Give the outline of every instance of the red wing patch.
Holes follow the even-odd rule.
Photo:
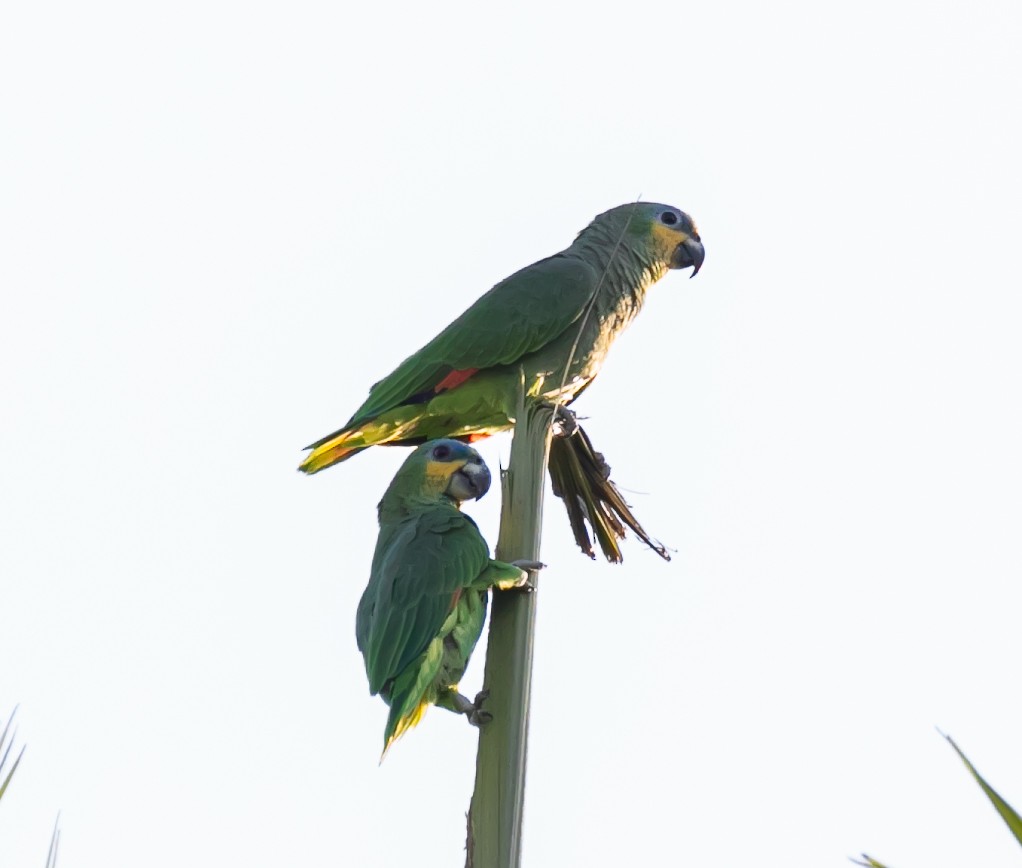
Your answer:
[[[471,378],[479,369],[477,368],[471,368],[467,369],[450,371],[434,388],[434,392],[438,394],[443,391],[455,388]]]

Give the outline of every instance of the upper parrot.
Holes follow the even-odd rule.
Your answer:
[[[676,208],[662,204],[638,202],[616,207],[596,217],[565,250],[522,269],[494,286],[439,334],[371,388],[368,397],[343,428],[315,442],[299,469],[311,475],[376,444],[417,444],[436,437],[458,437],[469,441],[513,427],[524,372],[527,395],[562,405],[570,404],[596,376],[612,343],[642,307],[647,289],[670,269],[693,268],[693,277],[704,260],[704,249],[691,217]],[[560,463],[563,475],[573,476],[587,504],[586,515],[592,520],[593,492],[610,481],[598,472],[583,480],[568,452],[582,447],[568,438],[551,453],[551,471]]]
[[[457,691],[457,684],[483,629],[490,587],[505,589],[524,585],[528,574],[519,565],[534,570],[542,565],[530,562],[506,563],[490,559],[488,547],[474,522],[459,510],[461,501],[481,498],[490,486],[490,472],[474,448],[458,441],[446,439],[423,443],[406,459],[385,492],[378,509],[380,528],[369,581],[357,608],[356,641],[364,657],[371,694],[380,694],[390,706],[384,741],[384,754],[396,738],[418,723],[430,703],[467,715],[473,724],[487,720],[486,713]]]

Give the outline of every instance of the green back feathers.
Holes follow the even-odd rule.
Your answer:
[[[468,494],[463,474],[485,465],[474,448],[454,440],[438,440],[419,446],[404,462],[385,493],[379,507],[380,528],[369,582],[358,607],[355,637],[364,656],[371,693],[376,694],[418,658],[440,632],[458,594],[481,574],[490,561],[488,546],[472,520],[461,512],[457,503]]]
[[[542,347],[562,333],[581,316],[597,285],[599,274],[587,260],[559,254],[524,268],[494,286],[426,345],[403,361],[392,373],[373,386],[367,399],[350,420],[346,428],[375,417],[412,397],[430,393],[452,371],[489,368],[509,364]]]

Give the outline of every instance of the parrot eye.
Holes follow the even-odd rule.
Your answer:
[[[665,211],[660,216],[660,221],[666,225],[676,225],[679,221],[678,215],[671,211]]]
[[[433,457],[438,460],[445,460],[450,457],[451,451],[450,446],[443,444],[436,446],[433,450]]]

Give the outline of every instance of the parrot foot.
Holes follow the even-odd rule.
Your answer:
[[[574,412],[562,405],[556,404],[554,407],[554,416],[553,427],[554,435],[558,437],[569,438],[575,435],[580,430],[580,425]]]
[[[455,688],[451,688],[441,694],[436,704],[457,714],[464,714],[472,725],[479,727],[489,723],[493,718],[492,714],[483,710],[481,706],[484,701],[489,695],[489,691],[484,689],[477,694],[474,700],[470,700]]]
[[[588,437],[582,429],[575,412],[562,405],[553,405],[554,416],[553,431],[555,437],[567,439],[574,437],[581,432],[581,437],[585,444],[585,450],[589,459],[595,466],[596,473],[604,482],[609,480],[611,469],[603,454],[593,449]]]
[[[526,576],[514,587],[530,592],[536,589],[530,573],[539,571],[547,566],[543,563],[535,560],[523,559],[519,559],[511,562],[512,565],[526,572]]]
[[[474,700],[470,705],[470,708],[465,711],[469,722],[473,726],[480,727],[492,721],[493,715],[481,708],[482,704],[489,695],[489,690],[485,689],[478,692]]]

